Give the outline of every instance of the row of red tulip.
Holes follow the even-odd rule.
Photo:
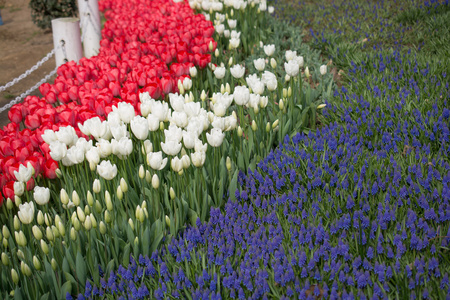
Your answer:
[[[59,67],[53,84],[44,83],[39,89],[43,97],[28,96],[24,102],[13,106],[7,114],[11,122],[0,131],[0,187],[4,197],[14,199],[14,172],[23,164],[31,163],[36,171],[34,177],[42,176],[52,179],[56,177],[57,162],[50,157],[48,145],[43,142],[41,135],[47,129],[57,130],[61,126],[73,126],[79,136],[84,136],[76,125],[96,115],[103,120],[117,103],[124,101],[132,104],[139,114],[139,93],[147,91],[154,99],[163,98],[165,94],[178,91],[177,81],[189,75],[189,67],[205,68],[211,60],[210,52],[215,49],[216,43],[212,37],[214,30],[213,24],[200,14],[196,15],[186,2],[176,3],[164,0],[150,1],[136,0],[128,1],[104,0],[99,2],[99,6],[107,20],[103,28],[99,54],[89,59],[83,58],[77,63],[69,62]],[[34,185],[33,177],[27,185],[27,189],[32,189]],[[0,205],[4,200],[0,194]]]

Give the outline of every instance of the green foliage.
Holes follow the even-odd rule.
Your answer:
[[[36,25],[42,29],[51,29],[51,20],[64,17],[73,17],[77,15],[77,6],[75,0],[31,0],[29,5],[32,10],[31,16],[33,21]]]

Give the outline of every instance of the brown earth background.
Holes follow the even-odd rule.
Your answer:
[[[0,25],[0,86],[4,86],[7,83],[18,77],[33,66],[53,49],[53,38],[50,30],[45,31],[37,27],[31,20],[31,10],[29,7],[29,0],[0,0],[0,13],[2,17],[4,25]],[[54,56],[23,80],[4,91],[0,93],[0,107],[2,107],[33,86],[48,74],[56,67]],[[9,123],[8,114],[8,109],[0,114],[0,128]],[[41,96],[38,89],[30,95],[36,95]],[[54,76],[47,82],[52,83],[56,77]]]

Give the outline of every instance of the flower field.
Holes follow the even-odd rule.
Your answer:
[[[448,68],[443,39],[436,38],[436,43],[420,41],[420,49],[407,48],[398,36],[416,42],[406,33],[418,24],[409,19],[431,16],[426,26],[433,36],[438,20],[449,13],[449,2],[435,1],[395,8],[391,2],[370,6],[340,0],[332,8],[291,2],[241,1],[99,1],[105,19],[99,56],[60,66],[55,83],[40,86],[43,97],[27,97],[23,103],[13,106],[9,113],[11,123],[0,132],[1,236],[0,292],[3,299],[357,299],[413,298],[442,299],[449,296],[450,189],[449,132],[450,122]],[[309,28],[311,43],[302,42],[304,33],[291,13],[294,6],[301,9],[304,28]],[[375,25],[382,20],[382,26],[396,29],[387,35]],[[359,16],[368,24],[362,31]],[[395,9],[403,10],[400,15],[392,15]]]

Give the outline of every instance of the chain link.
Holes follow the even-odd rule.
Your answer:
[[[0,92],[2,92],[14,85],[18,83],[20,81],[25,78],[29,75],[34,71],[38,69],[44,63],[48,61],[55,53],[55,49],[53,49],[42,59],[38,62],[35,65],[25,72],[18,77],[9,82],[4,86],[0,86]]]
[[[57,70],[57,68],[56,68],[48,74],[36,84],[25,92],[21,94],[21,95],[17,97],[12,101],[6,105],[0,108],[0,113],[10,108],[14,105],[18,103],[24,98],[34,91],[41,85],[47,81],[54,75],[56,74]]]

